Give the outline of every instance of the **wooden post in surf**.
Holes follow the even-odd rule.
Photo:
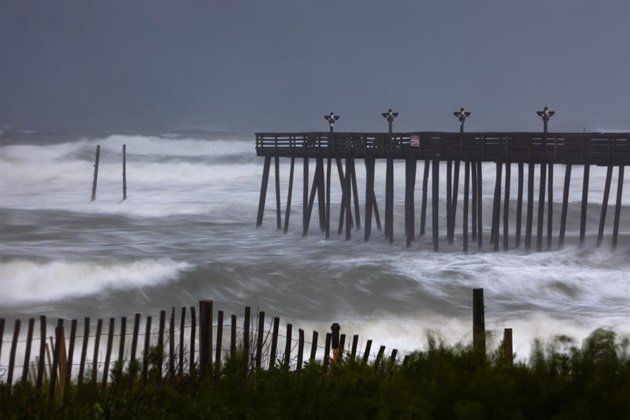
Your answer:
[[[123,201],[126,200],[127,196],[127,191],[126,164],[126,146],[127,145],[123,144],[122,149],[122,166],[123,166],[122,170],[123,186]]]
[[[486,346],[485,343],[485,326],[484,303],[484,296],[482,288],[473,289],[473,351],[485,357]]]
[[[91,201],[95,201],[96,195],[97,183],[98,177],[98,173],[100,157],[100,145],[97,145],[96,148],[95,161],[94,165],[93,182],[92,188]]]

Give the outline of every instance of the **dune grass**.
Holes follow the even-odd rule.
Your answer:
[[[582,344],[565,337],[558,337],[550,343],[537,343],[528,362],[512,364],[498,353],[483,358],[465,346],[448,347],[430,339],[428,350],[412,354],[404,366],[385,363],[378,368],[351,361],[344,361],[325,370],[319,363],[308,364],[300,373],[289,372],[280,365],[272,370],[245,373],[243,359],[227,361],[216,376],[187,375],[171,381],[158,379],[154,365],[148,383],[139,380],[137,365],[132,364],[124,373],[118,366],[113,370],[110,385],[104,390],[89,384],[70,386],[65,397],[51,400],[35,391],[30,384],[16,384],[10,396],[5,387],[0,390],[0,417],[5,418],[262,418],[417,418],[508,419],[531,418],[630,418],[630,361],[627,342],[608,330],[595,330]]]

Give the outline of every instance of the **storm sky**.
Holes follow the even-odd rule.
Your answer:
[[[298,1],[294,0],[206,1],[119,1],[97,0],[58,1],[2,0],[0,7],[0,124],[24,127],[78,127],[116,130],[185,127],[255,131],[326,130],[323,114],[332,111],[341,114],[338,130],[382,131],[387,126],[380,113],[391,107],[400,112],[396,130],[454,130],[458,125],[452,113],[462,105],[473,112],[466,125],[469,130],[539,130],[541,123],[534,112],[546,105],[556,110],[551,130],[630,130],[630,0],[585,1],[581,0]]]

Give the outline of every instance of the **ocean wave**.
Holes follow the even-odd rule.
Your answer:
[[[109,290],[131,289],[154,286],[176,281],[184,271],[191,269],[191,264],[164,258],[160,259],[143,259],[134,261],[113,263],[91,262],[53,261],[44,262],[22,259],[17,259],[0,262],[0,285],[3,295],[0,306],[5,306],[35,302],[45,302],[87,296]]]

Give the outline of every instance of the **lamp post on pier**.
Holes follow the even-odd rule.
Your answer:
[[[551,247],[553,216],[553,163],[547,164],[541,161],[540,168],[539,205],[538,214],[537,247],[537,251],[542,251],[543,233],[543,227],[542,220],[544,216],[545,186],[545,181],[547,181],[548,206],[547,227],[547,250]],[[537,111],[537,115],[543,119],[543,137],[542,139],[543,149],[546,150],[546,146],[548,130],[548,123],[550,119],[555,113],[546,106],[541,111]],[[557,157],[557,139],[554,140],[554,153]]]
[[[335,123],[339,118],[339,116],[334,114],[332,111],[330,114],[328,114],[324,115],[324,119],[329,123],[330,133],[334,132],[334,127]]]
[[[545,106],[542,111],[537,111],[537,115],[541,117],[543,121],[543,132],[546,136],[548,132],[548,123],[550,119],[555,113],[556,112],[549,109],[549,108]]]
[[[463,156],[463,139],[464,127],[466,118],[470,116],[471,112],[467,111],[462,107],[461,106],[460,110],[453,113],[455,117],[459,120],[460,124],[460,152]]]
[[[386,112],[382,113],[382,115],[388,122],[388,132],[391,133],[393,132],[393,123],[394,119],[398,116],[398,112],[393,112],[391,108]]]
[[[387,145],[388,155],[386,162],[386,194],[385,217],[385,237],[391,244],[393,241],[393,224],[394,202],[394,176],[393,159],[391,156],[392,151],[391,136]],[[394,112],[391,108],[386,112],[382,113],[382,115],[388,122],[388,131],[391,135],[393,131],[393,121],[398,116],[398,112]]]

